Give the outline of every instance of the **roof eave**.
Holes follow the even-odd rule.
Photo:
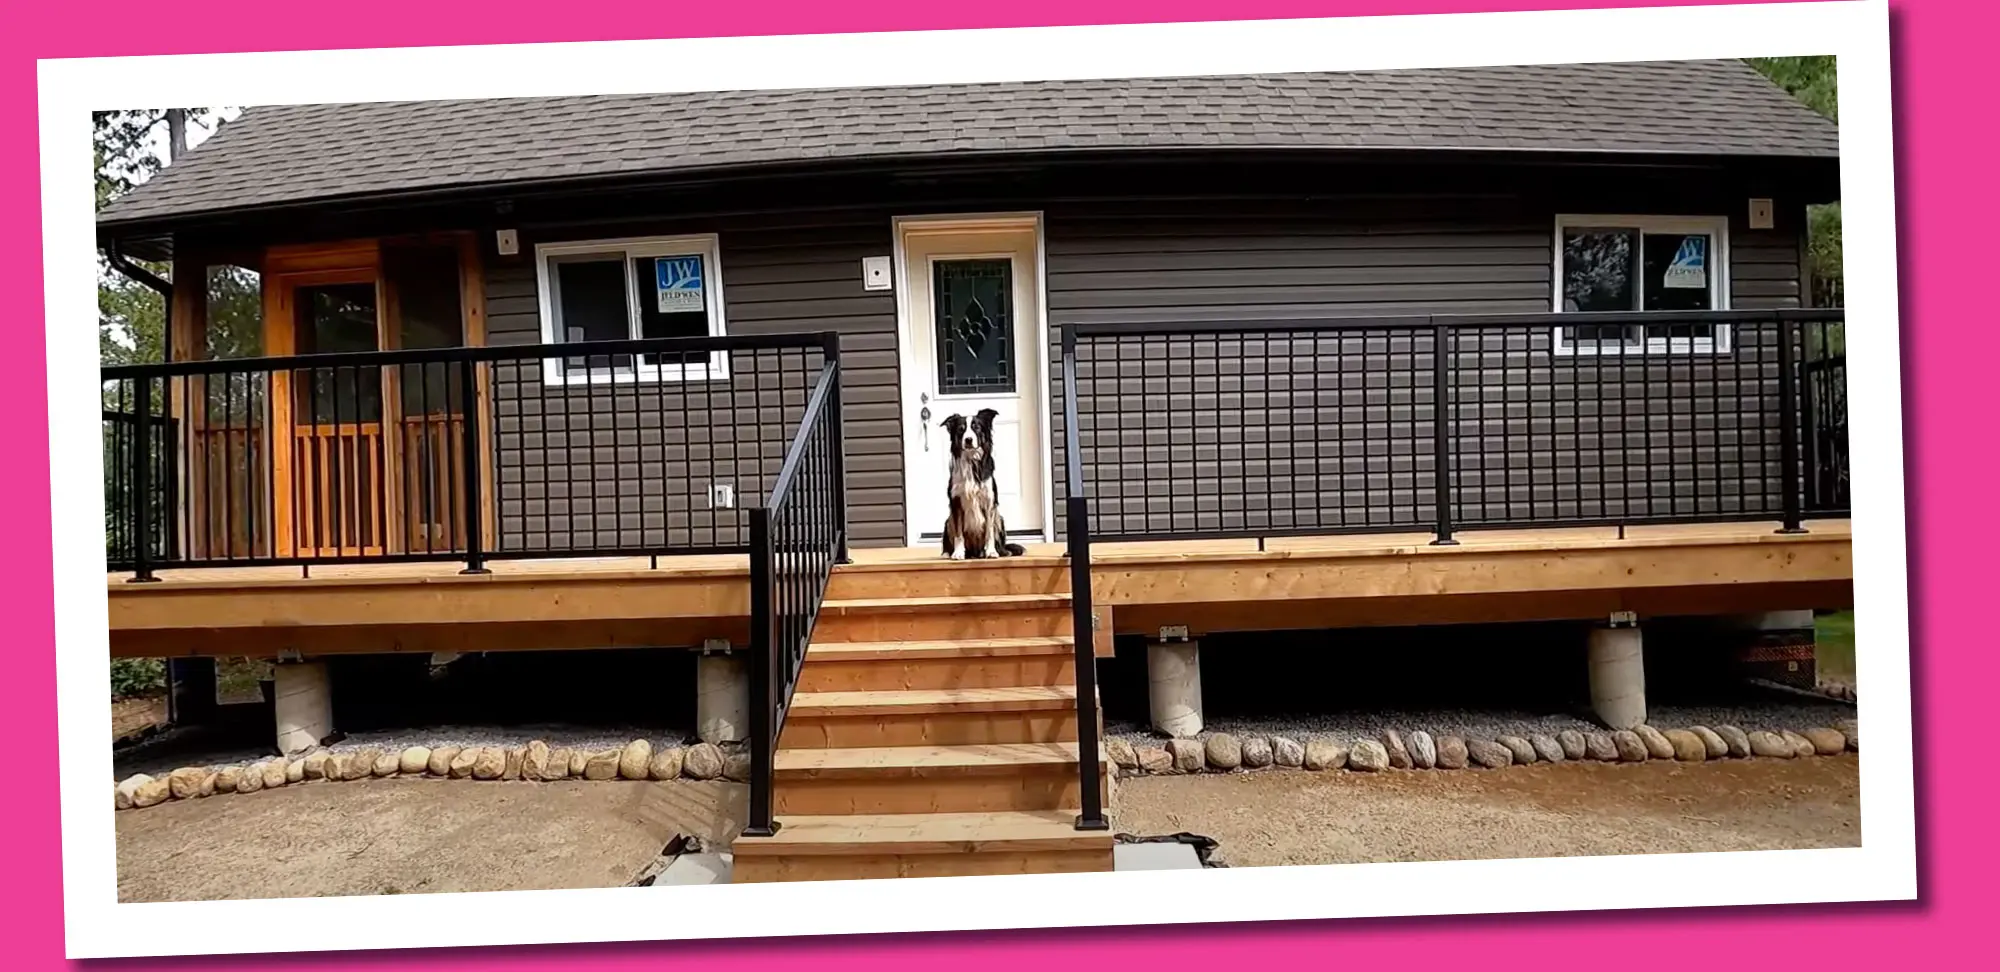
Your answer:
[[[1631,151],[1493,147],[1426,146],[1280,147],[1132,146],[1024,150],[986,150],[778,160],[633,172],[599,173],[526,180],[494,180],[450,184],[384,192],[323,196],[271,204],[211,209],[122,219],[99,217],[96,233],[100,247],[116,241],[129,248],[146,248],[148,241],[169,241],[174,234],[193,228],[294,213],[380,209],[528,195],[598,191],[709,180],[865,173],[920,165],[945,171],[984,165],[999,166],[1086,162],[1125,155],[1199,156],[1288,156],[1322,154],[1332,157],[1432,156],[1483,157],[1510,162],[1689,165],[1772,164],[1827,170],[1832,180],[1824,186],[1803,186],[1814,203],[1838,198],[1838,154],[1803,154]]]

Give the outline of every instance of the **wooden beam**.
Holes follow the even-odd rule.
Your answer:
[[[306,657],[339,654],[573,650],[644,647],[693,648],[714,637],[736,644],[748,644],[748,617],[719,617],[539,623],[510,622],[259,628],[255,627],[114,630],[110,639],[111,657],[245,656],[274,657],[289,651]]]
[[[1635,611],[1644,616],[1736,613],[1852,605],[1851,544],[1844,523],[1819,525],[1811,535],[1775,537],[1766,525],[1660,532],[1624,540],[1565,532],[1469,538],[1461,548],[1351,542],[1259,552],[1234,546],[1128,545],[1093,571],[1097,653],[1108,652],[1111,633],[1151,633],[1164,625],[1190,625],[1191,633],[1605,617],[1614,611]],[[161,582],[134,586],[108,576],[109,619],[117,650],[128,653],[218,652],[221,641],[337,642],[345,631],[435,632],[459,625],[492,643],[525,645],[560,635],[563,644],[581,643],[565,632],[659,640],[661,631],[739,630],[749,611],[747,559],[740,555],[666,558],[656,566],[643,557],[584,561],[498,561],[485,577],[458,575],[455,562],[319,567],[303,579],[295,567],[161,571]],[[854,573],[859,588],[889,588],[892,599],[916,596],[916,579],[1039,585],[1044,566],[1031,561],[921,569],[908,576],[892,557]],[[423,634],[425,644],[460,636]]]
[[[1395,597],[1130,605],[1121,606],[1114,617],[1117,635],[1156,635],[1163,625],[1186,625],[1194,637],[1217,632],[1316,630],[1353,627],[1507,623],[1514,622],[1606,619],[1614,612],[1634,611],[1642,618],[1746,613],[1807,608],[1844,608],[1852,606],[1852,582],[1733,584],[1686,588],[1653,588]]]
[[[350,628],[365,624],[420,625],[502,621],[519,624],[684,618],[741,618],[749,615],[747,578],[685,578],[662,574],[638,577],[498,575],[436,577],[391,583],[312,583],[229,588],[163,587],[149,597],[112,597],[109,610],[112,631],[238,628],[265,629],[313,627]]]

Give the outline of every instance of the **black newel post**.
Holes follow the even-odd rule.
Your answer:
[[[775,678],[774,654],[773,579],[775,560],[770,529],[770,510],[760,507],[749,510],[751,642],[749,648],[750,796],[748,817],[743,835],[753,837],[771,836],[777,831],[773,806]]]

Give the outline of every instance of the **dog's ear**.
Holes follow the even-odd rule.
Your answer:
[[[990,408],[980,410],[977,414],[980,423],[990,428],[994,419],[996,419],[999,414],[997,410]]]

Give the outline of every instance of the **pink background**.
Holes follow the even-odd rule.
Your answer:
[[[1991,364],[2000,353],[2000,315],[1989,292],[1997,217],[1988,147],[1996,119],[1991,48],[2000,20],[1989,0],[1897,0],[1891,3],[1895,91],[1918,795],[1920,903],[1539,916],[1285,923],[727,943],[547,947],[118,962],[120,968],[596,968],[867,969],[873,972],[976,966],[1027,968],[1122,962],[1163,967],[1248,967],[1254,963],[1569,965],[1558,956],[1627,971],[1658,967],[1954,967],[1990,951],[1996,857],[1992,825],[1991,693],[2000,687],[1992,629],[1974,608],[1989,597],[1988,517],[1977,514],[1995,473]],[[0,49],[0,252],[16,368],[0,389],[0,402],[21,420],[0,424],[0,456],[7,456],[0,529],[10,550],[0,565],[0,612],[12,636],[0,692],[0,725],[12,786],[0,808],[6,966],[39,969],[62,964],[58,798],[52,772],[56,748],[43,353],[35,58],[54,57],[1146,22],[1215,19],[1216,5],[1175,0],[1021,0],[1002,6],[893,2],[853,5],[789,2],[703,4],[603,0],[590,4],[360,0],[294,9],[265,0],[212,3],[19,3],[10,2]],[[1234,19],[1652,5],[1640,0],[1239,0],[1226,8]]]

